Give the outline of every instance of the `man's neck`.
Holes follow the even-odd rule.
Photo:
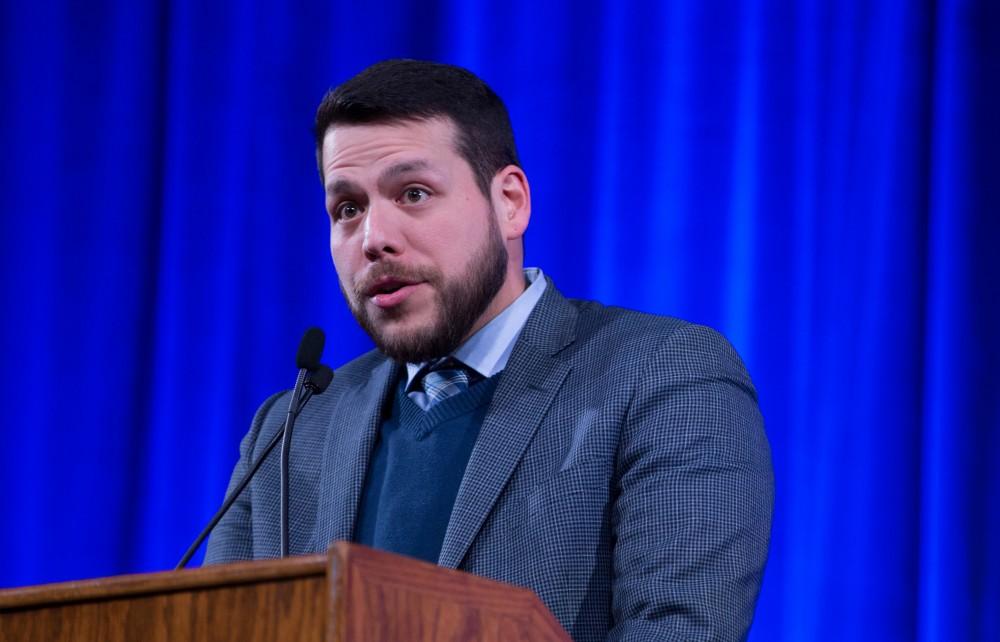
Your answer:
[[[519,296],[450,354],[441,356],[453,356],[486,378],[490,377],[504,368],[516,341],[528,318],[542,296],[547,286],[545,276],[536,268],[530,268],[521,274],[528,286]],[[424,364],[407,363],[406,365],[408,380],[412,379]]]
[[[509,268],[503,284],[483,313],[476,321],[462,340],[462,345],[505,310],[522,295],[529,285],[522,266],[517,266],[515,274]]]

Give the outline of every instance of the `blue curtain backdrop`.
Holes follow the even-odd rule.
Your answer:
[[[751,640],[1000,640],[1000,124],[1000,4],[995,2],[858,0],[605,2],[329,1],[7,2],[0,9],[0,301],[0,407],[2,411],[0,585],[8,586],[170,568],[218,504],[254,408],[266,395],[293,382],[296,342],[308,324],[328,329],[327,361],[341,364],[370,346],[342,303],[327,251],[327,228],[310,135],[311,116],[324,90],[380,58],[405,56],[461,63],[484,77],[507,100],[535,200],[527,262],[543,267],[565,293],[711,324],[732,339],[754,375],[774,452],[777,494],[772,550]]]

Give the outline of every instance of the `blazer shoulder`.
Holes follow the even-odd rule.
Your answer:
[[[313,397],[305,407],[296,422],[296,433],[301,435],[303,431],[323,429],[331,409],[346,392],[356,390],[367,382],[377,368],[389,359],[375,349],[357,357],[335,369],[333,380],[327,390]],[[251,433],[255,441],[262,437],[268,438],[282,426],[291,392],[287,389],[271,395],[258,409],[251,427]]]
[[[609,306],[592,300],[570,299],[569,303],[576,308],[578,315],[577,335],[579,339],[606,339],[616,343],[641,343],[650,346],[650,342],[659,343],[672,337],[680,330],[694,326],[694,324],[679,318],[654,314],[616,306]]]
[[[371,375],[372,371],[390,359],[387,356],[377,350],[373,349],[351,360],[336,368],[334,381],[340,379],[346,383],[356,384],[365,380]]]
[[[372,350],[345,363],[334,370],[334,377],[329,388],[310,402],[313,411],[309,414],[327,415],[345,394],[349,399],[362,389],[369,385],[374,377],[384,376],[385,370],[384,366],[392,360],[377,350]]]
[[[577,337],[578,348],[583,352],[594,350],[618,354],[634,365],[639,355],[657,355],[657,360],[663,359],[697,363],[709,369],[731,371],[745,377],[745,365],[735,349],[725,336],[713,328],[670,316],[659,315],[613,306],[607,306],[591,300],[568,300],[578,312]]]

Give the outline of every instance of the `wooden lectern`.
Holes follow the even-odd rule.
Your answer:
[[[569,637],[533,592],[469,574],[342,542],[331,545],[328,554],[239,563],[185,570],[105,578],[0,591],[0,641],[146,642],[171,641],[298,641],[332,642],[473,640],[492,641],[569,641]]]

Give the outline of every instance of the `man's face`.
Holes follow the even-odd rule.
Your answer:
[[[331,222],[331,252],[343,293],[356,319],[384,353],[400,361],[421,362],[448,354],[484,322],[482,318],[504,282],[509,258],[490,202],[478,188],[470,165],[455,151],[455,128],[449,120],[434,119],[386,124],[335,126],[325,136],[321,155],[327,207]]]

